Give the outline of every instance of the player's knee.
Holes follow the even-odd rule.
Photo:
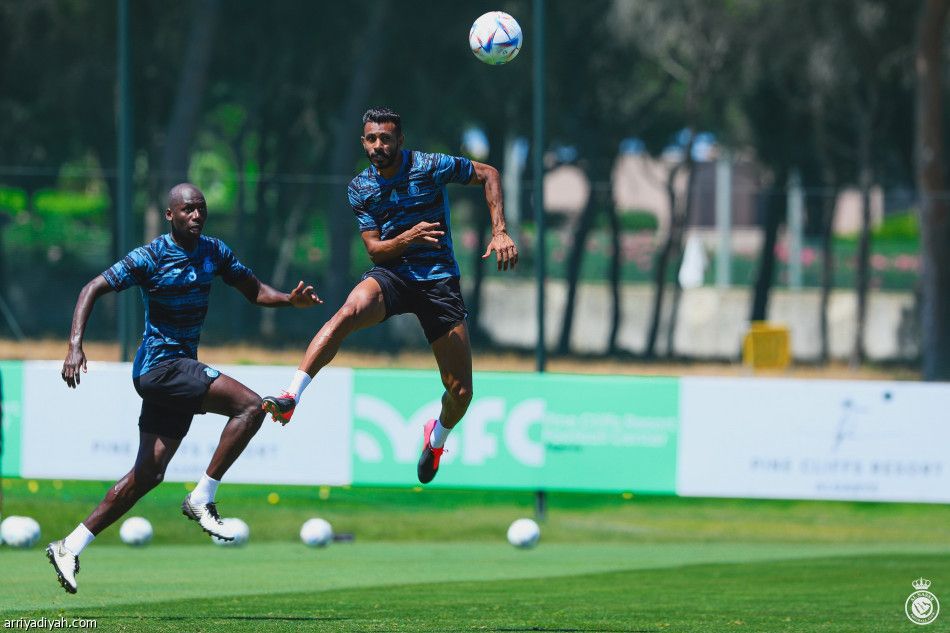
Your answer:
[[[141,492],[146,492],[158,486],[164,479],[164,470],[151,466],[137,469],[134,474],[134,488]]]
[[[248,421],[248,423],[256,429],[260,427],[264,419],[266,414],[262,407],[262,398],[255,394],[247,398],[243,404],[241,417]]]
[[[467,407],[470,403],[473,397],[472,385],[459,381],[453,381],[446,386],[449,395],[456,403]]]
[[[338,310],[335,316],[336,324],[338,328],[351,329],[355,323],[359,314],[359,309],[355,304],[347,302]]]

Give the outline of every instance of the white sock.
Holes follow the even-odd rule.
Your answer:
[[[214,501],[217,488],[221,482],[210,477],[205,473],[197,483],[195,488],[190,494],[191,502],[199,505],[203,505]]]
[[[296,401],[299,402],[304,390],[305,390],[312,380],[311,376],[305,372],[298,369],[290,383],[286,391],[291,394],[294,394]]]
[[[94,536],[82,522],[64,539],[64,547],[75,555],[78,556],[84,548],[90,544],[95,538],[95,534]]]
[[[437,420],[430,435],[430,444],[432,448],[443,448],[446,440],[452,429],[443,427],[441,421]]]

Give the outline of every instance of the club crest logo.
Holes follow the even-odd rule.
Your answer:
[[[210,257],[206,257],[203,262],[203,272],[211,274],[214,270],[214,265]]]
[[[409,185],[408,191],[409,195],[414,196],[418,195],[419,193],[419,187],[414,183],[413,183]]]
[[[905,603],[905,612],[909,620],[918,625],[927,625],[933,622],[939,614],[940,605],[936,596],[928,590],[931,584],[930,580],[921,577],[913,581],[912,586],[917,590],[909,595]]]

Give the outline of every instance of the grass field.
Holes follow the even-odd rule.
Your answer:
[[[533,513],[533,496],[528,493],[387,489],[327,489],[281,486],[222,486],[217,499],[224,515],[243,517],[251,527],[251,542],[243,548],[217,548],[177,511],[186,486],[165,482],[132,512],[150,519],[155,529],[154,543],[142,549],[122,546],[113,527],[83,553],[78,595],[69,596],[58,587],[41,545],[73,528],[105,491],[107,482],[4,481],[5,513],[33,515],[44,528],[43,542],[29,551],[0,548],[0,618],[95,618],[99,630],[136,631],[784,631],[919,631],[904,615],[904,603],[917,576],[930,578],[937,598],[950,595],[950,510],[947,506],[693,499],[566,494],[551,494],[540,546],[530,551],[515,550],[503,540],[509,521]],[[300,524],[310,516],[322,516],[356,540],[310,550],[296,540]],[[925,627],[927,631],[950,631],[950,616]]]

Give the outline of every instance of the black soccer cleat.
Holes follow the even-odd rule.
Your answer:
[[[426,484],[432,481],[437,473],[441,457],[444,452],[444,448],[435,448],[431,446],[430,439],[431,433],[437,421],[433,419],[426,423],[424,427],[424,442],[422,452],[417,467],[417,475],[420,482]]]
[[[271,415],[273,421],[281,423],[283,425],[289,423],[294,412],[297,403],[295,395],[284,391],[278,396],[265,396],[262,400],[262,409]]]

